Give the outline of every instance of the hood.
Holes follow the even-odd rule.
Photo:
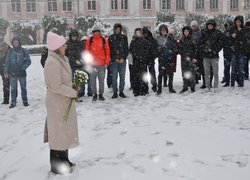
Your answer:
[[[161,26],[160,24],[159,30],[160,36],[161,34],[161,30],[164,29],[167,31],[168,34],[168,29],[167,25],[163,24]]]
[[[147,33],[148,35],[148,37],[152,37],[153,36],[151,32],[147,27],[143,27],[142,30],[143,35]]]
[[[79,34],[77,30],[74,29],[70,31],[72,32],[69,33],[69,35],[70,41],[72,36],[76,36],[78,39],[79,35]]]
[[[14,41],[18,41],[19,45],[20,48],[21,46],[21,38],[19,36],[15,36],[15,38],[14,36],[11,42],[12,46],[13,44]]]
[[[214,19],[209,19],[206,23],[206,27],[208,30],[208,26],[209,24],[213,25],[213,29],[215,29],[217,24],[216,23]]]

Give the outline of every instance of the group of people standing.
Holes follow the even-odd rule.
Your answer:
[[[248,63],[250,56],[250,20],[244,24],[244,20],[242,16],[236,16],[234,21],[227,20],[225,23],[225,32],[216,29],[216,23],[214,19],[209,19],[206,23],[205,28],[199,31],[197,21],[192,21],[190,25],[182,28],[182,39],[176,40],[173,34],[165,24],[159,25],[159,36],[155,39],[148,28],[136,28],[130,44],[129,45],[127,36],[122,33],[122,25],[118,23],[114,25],[113,34],[106,39],[102,36],[100,27],[96,26],[92,27],[92,36],[88,38],[83,36],[80,40],[80,34],[75,30],[70,31],[68,42],[54,27],[47,35],[47,48],[43,50],[41,63],[44,68],[44,78],[46,86],[46,103],[47,115],[45,125],[44,138],[44,142],[49,142],[51,171],[57,174],[63,174],[66,172],[71,172],[74,165],[69,159],[68,150],[79,145],[77,126],[77,119],[75,105],[75,101],[71,102],[72,98],[79,102],[81,97],[85,95],[85,85],[80,88],[73,86],[74,74],[75,70],[83,70],[87,72],[90,78],[87,84],[87,95],[91,97],[93,101],[104,101],[104,85],[106,72],[108,69],[108,75],[107,79],[108,87],[113,88],[113,92],[112,99],[128,97],[124,94],[126,67],[128,58],[130,75],[130,86],[133,91],[134,96],[143,96],[149,93],[149,86],[146,74],[150,74],[150,82],[152,85],[152,91],[160,95],[162,92],[162,86],[168,86],[170,93],[176,93],[173,87],[174,72],[176,71],[176,58],[179,53],[181,57],[181,66],[183,81],[183,88],[180,93],[186,92],[190,86],[191,93],[195,92],[195,87],[199,80],[203,80],[201,88],[211,91],[212,86],[216,92],[218,85],[219,79],[218,72],[219,53],[223,48],[224,56],[224,75],[223,79],[224,87],[230,86],[234,87],[236,81],[239,87],[244,87],[244,80],[249,79]],[[26,70],[31,63],[28,51],[21,47],[21,40],[18,38],[13,38],[12,42],[13,48],[9,47],[4,41],[0,42],[1,75],[3,79],[4,97],[3,104],[9,104],[9,94],[11,86],[11,103],[10,108],[16,107],[17,89],[17,80],[21,85],[23,105],[28,106],[28,102],[26,86]],[[86,60],[82,53],[87,52],[93,56],[93,61]],[[64,122],[64,114],[70,106],[68,120]],[[158,57],[158,78],[156,78],[155,61]],[[87,66],[91,66],[91,70],[88,70]]]

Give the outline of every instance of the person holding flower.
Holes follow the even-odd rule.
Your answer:
[[[79,145],[77,117],[76,112],[75,103],[72,99],[76,98],[79,90],[78,86],[73,87],[72,78],[72,74],[68,59],[65,55],[65,51],[67,47],[65,38],[56,34],[50,31],[47,36],[48,57],[45,64],[44,71],[44,76],[45,82],[47,89],[46,98],[46,102],[47,116],[45,124],[44,139],[44,143],[48,142],[50,150],[50,157],[51,171],[56,174],[62,174],[69,173],[72,171],[72,167],[76,165],[69,161],[68,156],[68,150],[75,147]],[[65,112],[68,111],[66,122],[65,119]],[[68,110],[69,106],[70,107],[69,112]]]

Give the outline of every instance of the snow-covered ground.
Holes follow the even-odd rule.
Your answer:
[[[84,97],[83,102],[77,104],[80,146],[70,151],[70,159],[77,164],[72,174],[62,176],[49,173],[50,169],[48,144],[43,144],[43,131],[46,114],[44,102],[45,98],[45,88],[43,78],[43,70],[40,64],[40,56],[32,56],[32,64],[28,70],[28,94],[30,106],[26,107],[22,106],[19,92],[17,108],[11,109],[4,105],[0,106],[0,180],[92,180],[197,180],[250,180],[250,81],[246,81],[244,89],[234,89],[219,87],[220,93],[203,93],[198,84],[195,94],[187,93],[183,95],[178,94],[169,94],[167,87],[159,97],[151,91],[149,95],[144,97],[133,97],[132,92],[128,90],[129,86],[127,82],[125,93],[129,98],[111,100],[112,92],[106,88],[105,96],[106,102],[92,102],[90,98]],[[177,91],[181,91],[182,83],[179,58],[178,60],[178,69],[174,81],[174,86]],[[222,58],[220,64],[220,81],[222,77]],[[2,100],[2,90],[0,96]],[[2,82],[0,88],[2,89]]]

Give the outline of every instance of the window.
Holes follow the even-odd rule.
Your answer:
[[[111,9],[113,9],[111,10],[118,9],[118,1],[116,0],[111,0]]]
[[[230,0],[230,8],[233,9],[238,9],[239,7],[239,5],[238,0]]]
[[[57,11],[57,0],[48,0],[48,11],[52,12]]]
[[[244,9],[250,9],[250,0],[244,0]]]
[[[15,12],[21,12],[21,4],[20,0],[11,0],[12,6],[12,11]]]
[[[36,10],[36,4],[35,0],[26,0],[26,11],[29,12],[35,12]]]
[[[218,9],[218,0],[210,0],[210,9]]]
[[[151,9],[151,0],[143,0],[143,9]]]
[[[96,10],[96,0],[89,0],[88,3],[88,10]]]
[[[176,10],[185,10],[184,1],[185,0],[176,0]]]
[[[128,0],[121,0],[121,9],[128,9]]]
[[[72,0],[63,0],[63,11],[72,11]]]
[[[162,0],[162,8],[163,10],[170,9],[171,9],[171,0]]]
[[[196,0],[196,9],[204,9],[204,0]]]

